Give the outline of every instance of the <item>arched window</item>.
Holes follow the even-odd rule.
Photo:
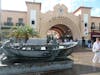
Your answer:
[[[91,29],[95,29],[95,23],[93,21],[91,24]]]

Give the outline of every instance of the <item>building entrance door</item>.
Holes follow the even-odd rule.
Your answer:
[[[53,35],[53,37],[55,37],[59,39],[62,39],[63,43],[65,39],[66,40],[70,40],[73,39],[73,36],[70,28],[65,25],[59,24],[58,25],[52,26],[48,31],[47,35]]]

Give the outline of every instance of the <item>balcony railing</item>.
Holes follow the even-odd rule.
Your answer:
[[[3,25],[2,24],[1,29],[11,29],[13,27],[11,26],[7,26]]]
[[[16,26],[24,26],[26,24],[22,23],[16,23]]]
[[[13,26],[13,22],[4,22],[4,25],[9,26]]]

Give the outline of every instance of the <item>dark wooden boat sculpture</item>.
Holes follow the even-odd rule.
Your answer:
[[[73,49],[77,44],[76,42],[71,42],[66,44],[52,45],[54,44],[50,45],[52,44],[39,45],[35,45],[23,44],[24,45],[20,44],[22,45],[19,44],[17,45],[13,43],[11,43],[11,40],[9,40],[5,42],[1,47],[1,49],[6,57],[8,58],[6,59],[15,59],[13,60],[20,59],[24,60],[27,59],[37,60],[40,61],[40,60],[44,61],[42,60],[47,61],[52,61],[56,59],[65,58],[66,58],[66,56],[70,55],[72,53]]]

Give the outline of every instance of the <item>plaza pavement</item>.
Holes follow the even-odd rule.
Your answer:
[[[74,64],[72,69],[69,69],[61,71],[53,71],[55,72],[52,71],[47,73],[43,73],[39,74],[40,73],[34,74],[33,73],[27,74],[21,74],[24,75],[100,75],[100,63],[94,64],[92,63],[93,53],[91,49],[87,48],[85,48],[77,47],[74,51],[70,57],[69,55],[70,58],[74,60]]]
[[[94,54],[91,49],[87,48],[79,48],[81,47],[77,48],[78,49],[74,51],[72,55],[74,60],[74,68],[76,71],[77,75],[100,75],[100,63],[98,63],[94,64],[92,61],[93,56]]]

